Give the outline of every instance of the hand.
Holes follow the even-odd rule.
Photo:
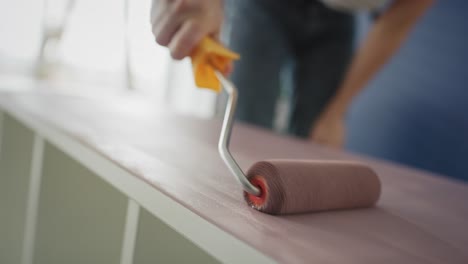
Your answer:
[[[345,127],[343,115],[336,114],[325,111],[319,118],[315,123],[311,130],[309,138],[317,143],[336,148],[342,148],[344,144],[345,136]]]
[[[223,19],[223,0],[152,0],[151,16],[152,30],[157,43],[170,49],[171,55],[174,59],[182,59],[189,55],[202,38],[206,36],[210,36],[216,38],[219,33]]]

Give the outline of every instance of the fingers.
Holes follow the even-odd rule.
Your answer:
[[[336,148],[340,148],[344,146],[346,134],[346,129],[343,116],[337,116],[330,114],[330,112],[325,111],[319,118],[315,123],[310,132],[309,138],[317,143]]]
[[[161,45],[169,48],[174,59],[181,59],[189,55],[201,39],[206,35],[213,35],[213,33],[218,32],[222,21],[222,16],[223,12],[221,0],[153,0],[151,15],[152,29],[156,42]]]
[[[170,42],[175,33],[180,27],[184,19],[184,15],[185,1],[181,0],[176,0],[169,4],[165,7],[160,7],[158,12],[153,19],[152,29],[155,39],[158,44],[163,46],[167,46]],[[162,1],[168,1],[164,0]]]
[[[153,0],[152,3],[150,13],[150,23],[153,25],[155,23],[161,9],[160,4],[160,0]]]
[[[178,17],[169,15],[164,15],[158,22],[153,25],[153,32],[156,41],[159,45],[166,46],[169,44],[173,37],[175,33],[180,27],[182,23],[182,19]]]
[[[162,17],[164,13],[170,4],[170,1],[168,0],[153,0],[152,3],[150,17],[150,22],[153,26],[158,23],[158,19],[159,21]]]
[[[196,20],[190,20],[185,22],[175,34],[170,42],[168,46],[170,50],[172,58],[179,60],[187,56],[189,56],[192,51],[205,35],[206,33],[200,25]]]

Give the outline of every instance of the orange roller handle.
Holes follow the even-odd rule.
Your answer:
[[[216,75],[215,71],[225,72],[232,61],[240,58],[240,55],[226,48],[221,44],[209,37],[205,37],[194,50],[191,55],[193,71],[196,85],[201,88],[205,88],[213,90],[217,92],[221,92],[221,84]]]

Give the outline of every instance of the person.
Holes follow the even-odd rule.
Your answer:
[[[345,121],[346,113],[354,98],[386,63],[404,42],[408,36],[411,30],[420,18],[433,3],[433,0],[420,0],[416,1],[406,0],[393,0],[373,24],[370,30],[357,51],[337,92],[330,100],[318,119],[311,131],[310,138],[322,144],[334,147],[342,147],[346,138]]]
[[[232,79],[240,90],[239,97],[238,117],[242,120],[266,127],[272,127],[274,110],[279,91],[279,77],[281,68],[286,62],[294,65],[295,94],[290,127],[292,133],[330,146],[339,147],[344,143],[344,115],[352,99],[399,47],[413,26],[433,0],[412,1],[408,0],[398,0],[392,1],[375,23],[363,44],[355,56],[343,82],[339,85],[351,55],[351,45],[353,34],[353,16],[342,11],[380,7],[384,1],[380,0],[363,0],[359,1],[333,0],[311,1],[299,0],[286,1],[274,0],[234,0],[231,2],[227,1],[228,24],[232,27],[229,38],[233,49],[241,53],[242,58],[234,68]],[[220,37],[221,27],[224,21],[223,14],[225,3],[221,0],[153,0],[151,11],[152,30],[157,43],[168,47],[173,59],[182,59],[190,55],[193,49],[204,36]]]
[[[466,82],[468,70],[468,37],[466,33],[468,1],[459,1],[436,1],[430,9],[419,22],[402,48],[353,101],[346,118],[346,137],[345,148],[353,152],[382,159],[433,172],[437,175],[449,176],[461,180],[468,181],[468,138],[468,91]]]
[[[278,120],[278,115],[283,115],[283,132],[304,138],[308,136],[310,128],[327,102],[335,92],[343,76],[352,56],[355,23],[353,13],[335,10],[316,0],[225,0],[226,19],[221,38],[233,50],[241,54],[241,59],[235,62],[231,78],[239,90],[239,96],[236,116],[238,120],[272,129]],[[283,113],[278,112],[281,102],[283,102]]]
[[[153,4],[152,21],[157,43],[169,47],[174,58],[179,59],[185,57],[204,34],[219,37],[223,20],[226,26],[223,34],[229,48],[241,54],[241,60],[237,61],[230,77],[239,90],[239,96],[236,116],[238,120],[269,128],[273,127],[277,105],[280,94],[285,92],[284,72],[288,72],[294,99],[292,103],[288,133],[306,138],[311,125],[327,101],[335,91],[351,58],[354,29],[354,22],[352,14],[331,9],[316,0],[295,0],[289,1],[273,0],[159,1],[155,0]],[[173,28],[177,22],[168,22],[171,16],[177,17],[177,12],[197,8],[201,14],[206,13],[194,29],[188,29],[182,44],[176,44],[179,40]],[[226,12],[226,19],[221,18],[224,8]],[[179,29],[182,36],[185,29]],[[188,19],[185,27],[189,27]],[[181,49],[178,45],[185,45]],[[184,50],[182,55],[179,50]],[[170,34],[174,34],[171,40]]]

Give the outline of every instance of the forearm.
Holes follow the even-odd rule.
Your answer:
[[[329,104],[326,111],[333,115],[344,115],[353,98],[381,68],[398,49],[406,38],[413,26],[429,7],[433,1],[431,0],[396,0],[388,9],[374,24],[363,43],[354,57],[342,84],[337,93]]]

